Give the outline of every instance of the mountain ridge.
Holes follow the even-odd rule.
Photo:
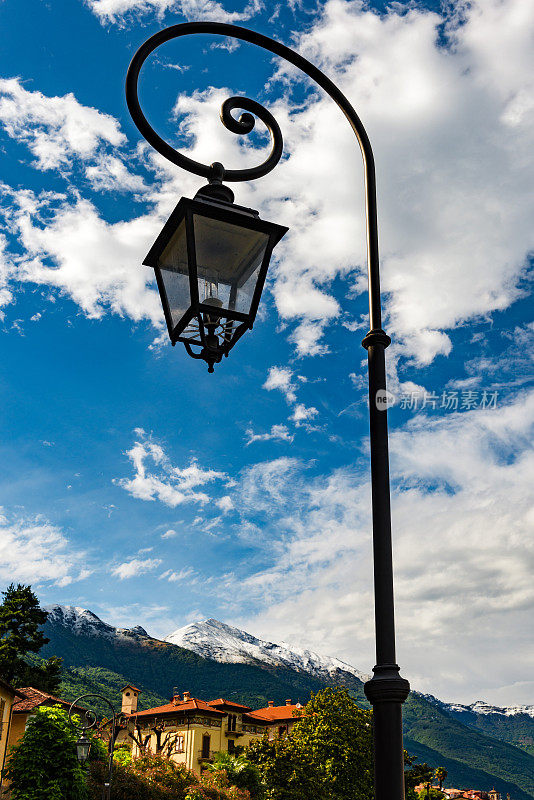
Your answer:
[[[65,659],[65,681],[59,693],[67,699],[73,699],[87,689],[101,688],[101,692],[116,706],[123,685],[131,681],[141,689],[140,702],[141,708],[152,707],[156,698],[169,699],[175,686],[205,699],[223,696],[254,708],[263,707],[271,700],[280,705],[289,697],[306,703],[310,694],[328,686],[345,684],[360,707],[369,707],[363,691],[362,681],[355,674],[344,670],[333,674],[323,671],[321,678],[302,669],[302,654],[295,654],[290,667],[278,660],[278,645],[266,648],[272,659],[262,662],[256,657],[250,664],[250,651],[241,656],[245,661],[236,661],[235,647],[227,656],[229,660],[221,662],[176,644],[152,637],[141,627],[117,628],[104,622],[86,608],[53,606],[42,631],[51,641],[40,651],[43,657],[57,655]],[[447,710],[447,705],[433,697],[413,692],[404,705],[404,729],[409,749],[416,754],[426,752],[432,767],[448,764],[450,784],[490,789],[489,785],[479,786],[480,781],[493,784],[505,796],[509,791],[513,800],[534,800],[534,756],[507,739],[509,729],[519,720],[522,734],[529,735],[534,720],[526,714],[505,716],[494,713],[480,714]],[[217,628],[238,633],[238,652],[244,639],[255,647],[255,642],[263,642],[250,634],[217,622]],[[483,726],[498,722],[493,735]],[[320,656],[321,664],[339,661]],[[455,714],[468,715],[468,725]],[[217,653],[211,646],[211,657]]]
[[[320,678],[326,673],[332,676],[345,671],[363,683],[372,677],[337,657],[323,655],[311,650],[298,647],[282,641],[277,643],[261,639],[247,632],[212,618],[188,624],[177,629],[163,639],[151,636],[140,624],[129,628],[116,627],[103,621],[93,612],[80,606],[65,606],[57,604],[43,607],[49,615],[48,622],[71,626],[74,631],[92,635],[125,637],[131,638],[136,636],[172,644],[195,653],[200,656],[221,663],[261,663],[301,670]],[[484,700],[477,700],[470,704],[445,702],[431,694],[417,692],[430,702],[451,713],[495,714],[510,717],[524,714],[534,719],[534,705],[495,706]],[[242,647],[236,646],[237,641]],[[207,639],[211,634],[212,640]]]
[[[284,642],[276,643],[261,639],[240,629],[233,627],[212,618],[184,626],[165,638],[165,641],[175,644],[217,661],[235,663],[255,663],[259,661],[277,666],[283,665],[290,668],[304,671],[319,677],[333,677],[343,673],[351,674],[363,683],[371,677],[352,666],[334,657],[324,656],[314,651],[294,646]]]

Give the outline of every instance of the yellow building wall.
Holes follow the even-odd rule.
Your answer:
[[[19,699],[11,692],[6,688],[0,686],[0,706],[2,710],[0,721],[0,770],[4,764],[4,760],[9,746],[8,737],[10,730],[10,721],[12,718],[12,708],[14,701]]]
[[[17,744],[24,734],[26,727],[27,720],[29,715],[28,713],[14,713],[12,716],[11,726],[9,736],[8,749]]]
[[[6,766],[9,759],[10,751],[13,746],[18,743],[24,734],[28,715],[27,713],[16,713],[11,714],[11,722],[8,735],[8,726],[7,722],[9,718],[5,716],[4,710],[4,723],[2,727],[2,736],[0,742],[0,767]],[[2,792],[2,796],[8,790],[9,782],[6,778],[0,778],[0,784]]]
[[[228,752],[228,741],[233,739],[237,747],[247,747],[251,741],[262,737],[264,732],[262,727],[261,732],[255,734],[248,732],[240,732],[241,721],[238,717],[238,732],[234,735],[226,735],[229,721],[225,717],[219,727],[197,722],[166,727],[163,734],[163,739],[167,733],[184,737],[184,752],[172,752],[169,757],[173,761],[178,764],[182,764],[188,769],[200,775],[203,766],[208,762],[202,759],[201,755],[204,736],[210,736],[210,759],[219,751]],[[151,734],[149,742],[150,750],[154,753],[156,749],[156,734]],[[132,757],[137,757],[140,753],[138,745],[133,741],[132,748]],[[148,728],[141,733],[142,739],[150,733]]]

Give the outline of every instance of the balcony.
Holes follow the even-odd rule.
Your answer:
[[[242,724],[237,722],[233,728],[229,726],[225,728],[224,732],[225,736],[238,737],[243,736]]]

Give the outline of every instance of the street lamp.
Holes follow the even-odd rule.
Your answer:
[[[140,107],[137,90],[139,72],[145,60],[157,47],[170,40],[191,34],[206,34],[235,38],[260,47],[288,61],[316,82],[336,103],[348,121],[357,139],[364,163],[367,230],[370,329],[362,343],[368,354],[374,574],[375,600],[376,662],[373,678],[365,684],[365,693],[373,707],[373,726],[376,800],[404,800],[404,773],[402,727],[402,705],[409,693],[409,683],[400,676],[395,653],[395,638],[387,417],[385,359],[385,350],[391,340],[382,328],[380,293],[375,165],[371,145],[363,124],[347,99],[335,84],[315,66],[294,51],[273,39],[239,26],[213,22],[193,22],[171,26],[150,37],[137,51],[129,67],[126,83],[126,99],[134,122],[147,141],[168,160],[192,173],[208,179],[208,185],[199,194],[222,196],[224,182],[252,180],[266,175],[279,161],[283,148],[281,130],[269,111],[246,97],[232,97],[222,104],[221,119],[226,128],[238,134],[249,134],[255,125],[254,114],[264,122],[270,132],[272,148],[269,156],[260,166],[239,170],[227,170],[218,163],[208,166],[184,156],[163,140],[149,124]],[[226,307],[220,295],[204,294],[204,300],[212,297],[220,302],[192,304],[188,313],[200,330],[196,343],[203,348],[195,357],[205,358],[212,369],[222,351],[226,355],[237,339],[237,332],[252,327],[253,317],[246,321],[229,314],[231,303],[227,294]],[[252,305],[254,316],[265,275],[270,251],[286,230],[275,226],[259,272]],[[197,271],[189,272],[189,289],[192,297],[198,283],[198,264]],[[150,265],[163,270],[161,241],[159,251]],[[232,323],[232,338],[225,340],[224,325]],[[171,315],[172,341],[180,334]],[[246,111],[236,120],[231,112],[239,108]],[[193,355],[191,342],[184,342],[189,353]],[[165,295],[158,280],[165,310]],[[186,283],[182,272],[177,280]],[[169,326],[169,307],[165,314]],[[208,237],[213,242],[213,228]],[[192,264],[188,252],[187,263]]]
[[[216,162],[212,167],[212,176],[209,184],[198,191],[194,199],[181,198],[146,257],[143,263],[154,268],[171,342],[183,342],[190,356],[206,360],[209,372],[230,350],[245,331],[253,326],[273,248],[289,229],[261,220],[257,211],[235,205],[233,193],[219,178],[225,173],[222,165]]]
[[[79,763],[83,765],[87,763],[89,757],[91,746],[91,742],[86,735],[86,732],[95,728],[97,724],[97,716],[96,712],[90,709],[85,711],[85,721],[81,721],[78,713],[79,709],[78,703],[89,698],[96,699],[108,705],[111,711],[112,717],[112,726],[109,739],[108,748],[108,773],[106,782],[104,784],[102,794],[102,800],[110,800],[111,794],[111,786],[113,771],[113,752],[115,739],[117,734],[116,717],[113,707],[107,698],[98,694],[87,694],[77,698],[70,706],[68,714],[69,722],[79,735],[76,745],[77,749],[77,756]]]

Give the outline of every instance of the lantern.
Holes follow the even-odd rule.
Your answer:
[[[213,373],[213,365],[221,361],[245,332],[253,327],[272,251],[288,229],[260,219],[259,212],[233,204],[233,194],[228,187],[210,184],[199,191],[194,199],[181,198],[146,257],[143,263],[154,268],[171,343],[183,342],[190,356],[203,359],[208,363],[208,371]]]

